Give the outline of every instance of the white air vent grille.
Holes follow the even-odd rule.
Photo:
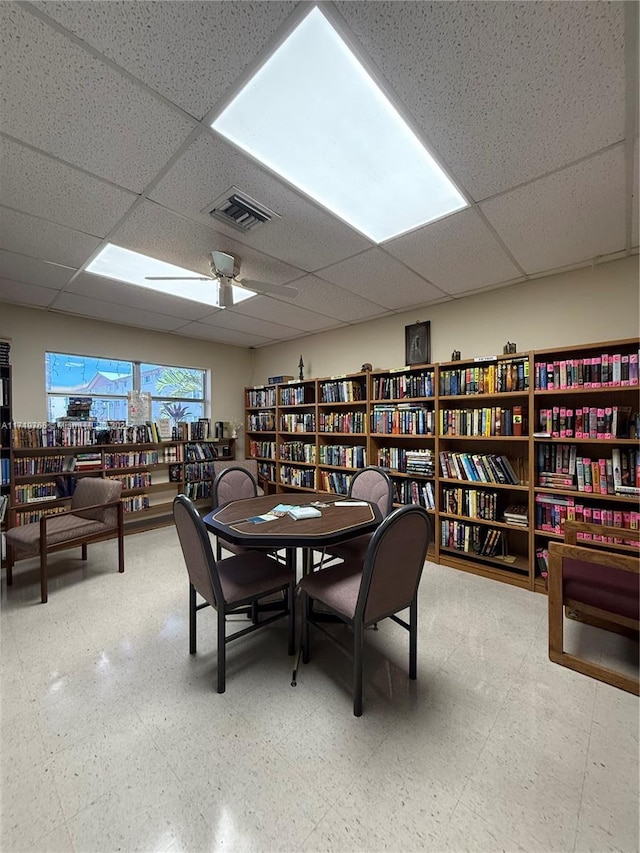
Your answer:
[[[250,197],[242,193],[233,186],[230,190],[212,204],[207,206],[205,210],[209,215],[245,232],[253,231],[279,215]]]

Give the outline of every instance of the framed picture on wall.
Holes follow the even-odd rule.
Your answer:
[[[416,323],[405,327],[405,364],[408,365],[430,363],[431,358],[430,341],[430,321]]]

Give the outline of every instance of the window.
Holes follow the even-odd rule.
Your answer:
[[[152,394],[152,419],[170,418],[173,423],[180,421],[193,421],[206,416],[205,380],[207,371],[197,369],[60,353],[46,353],[45,364],[48,420],[52,421],[67,415],[69,400],[74,397],[90,397],[92,401],[90,416],[100,421],[113,420],[126,420],[128,412],[128,391],[143,390]]]

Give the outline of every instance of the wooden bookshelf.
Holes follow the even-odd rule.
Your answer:
[[[416,365],[245,389],[246,415],[246,454],[270,470],[273,489],[279,493],[307,488],[286,483],[291,470],[312,471],[316,490],[346,491],[353,472],[369,464],[386,468],[394,485],[395,502],[420,502],[432,512],[436,521],[435,542],[429,553],[429,560],[536,591],[546,590],[536,565],[536,551],[561,534],[546,533],[536,525],[536,496],[546,494],[583,500],[592,507],[629,513],[638,510],[638,499],[634,496],[580,492],[577,488],[554,489],[538,484],[540,445],[572,445],[585,456],[600,458],[613,447],[638,461],[638,436],[618,435],[614,439],[538,436],[541,408],[575,408],[577,401],[599,408],[627,406],[636,414],[640,408],[638,385],[542,389],[535,387],[541,364],[606,354],[638,357],[638,338],[435,364]],[[442,454],[456,454],[461,457],[507,457],[515,475],[512,481],[474,480],[462,471],[447,476],[442,466]],[[443,541],[443,531],[450,532],[452,523],[498,533],[500,553],[480,554],[455,547],[449,537]],[[464,494],[482,492],[497,494],[495,518],[482,518],[446,506],[445,495],[453,488]],[[526,508],[527,525],[509,524],[501,515],[510,504]],[[283,458],[295,441],[305,446],[305,459]],[[298,420],[305,430],[290,429],[293,414]],[[415,469],[407,471],[407,460],[413,452]],[[634,466],[634,482],[640,478]]]

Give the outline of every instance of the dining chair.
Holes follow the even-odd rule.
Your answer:
[[[212,490],[212,509],[233,501],[258,497],[258,489],[256,480],[248,470],[239,466],[224,467],[214,479]],[[222,557],[222,548],[236,555],[246,553],[249,549],[216,536],[216,557],[219,561]]]
[[[362,714],[364,628],[389,618],[409,631],[409,678],[415,680],[417,676],[417,604],[418,590],[428,545],[433,538],[433,521],[424,508],[416,505],[408,505],[396,509],[382,522],[370,540],[364,561],[349,560],[306,575],[299,584],[302,600],[302,659],[305,664],[310,661],[310,641],[311,605],[315,600],[353,629],[353,704],[355,717]],[[395,614],[409,607],[409,623]]]
[[[81,560],[87,560],[88,544],[113,538],[118,539],[118,569],[120,573],[124,572],[124,549],[123,506],[121,501],[122,483],[116,480],[93,477],[86,477],[79,480],[72,497],[69,509],[59,513],[42,515],[39,521],[18,525],[6,531],[7,559],[7,584],[12,585],[13,567],[16,559],[38,555],[40,560],[41,602],[48,603],[48,553],[81,546]]]
[[[368,466],[358,471],[350,481],[347,498],[355,500],[365,500],[378,505],[383,518],[387,518],[393,507],[393,486],[388,474],[381,468],[374,466]],[[324,565],[325,557],[331,559],[339,558],[343,560],[358,560],[363,561],[373,534],[367,533],[325,549],[320,565]]]
[[[295,572],[279,562],[258,551],[250,551],[216,562],[206,527],[192,500],[184,495],[177,495],[173,502],[174,519],[189,577],[189,654],[196,654],[196,619],[198,611],[211,605],[217,612],[217,693],[224,693],[226,686],[226,647],[228,643],[288,615],[288,654],[293,655],[295,651]],[[226,617],[231,614],[244,613],[251,616],[254,611],[253,604],[277,592],[284,593],[283,609],[273,615],[260,619],[243,629],[230,634],[226,633]],[[197,604],[197,594],[204,598],[204,603]]]

